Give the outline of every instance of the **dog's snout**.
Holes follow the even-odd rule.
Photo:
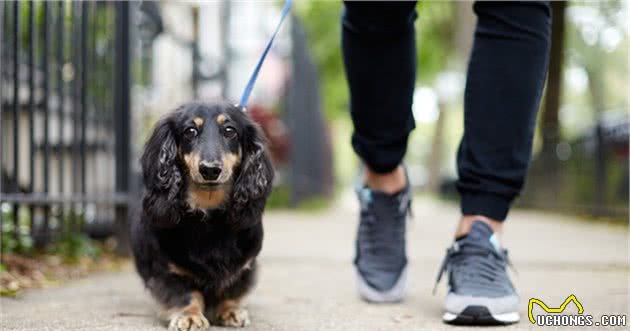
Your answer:
[[[222,171],[222,170],[221,166],[215,163],[213,163],[201,162],[199,166],[199,172],[204,179],[210,181],[212,181],[217,180],[220,175]]]

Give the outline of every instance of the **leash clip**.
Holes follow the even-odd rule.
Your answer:
[[[247,112],[247,108],[244,106],[239,105],[241,104],[234,104],[234,107],[239,108],[240,108],[242,112],[246,113]]]

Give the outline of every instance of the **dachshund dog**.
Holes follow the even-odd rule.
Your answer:
[[[163,308],[161,315],[169,325],[169,330],[206,330],[211,323],[215,325],[241,327],[249,324],[248,312],[240,306],[240,301],[254,284],[256,269],[256,257],[261,249],[263,236],[262,217],[266,200],[271,190],[274,173],[265,149],[264,138],[259,128],[240,107],[224,103],[191,102],[183,105],[157,123],[145,147],[141,160],[145,189],[141,219],[132,224],[132,246],[137,270],[149,291]]]

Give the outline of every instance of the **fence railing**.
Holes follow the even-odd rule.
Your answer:
[[[0,210],[2,238],[10,234],[19,246],[30,240],[37,246],[44,246],[57,235],[66,231],[86,231],[93,235],[108,235],[117,230],[112,224],[119,224],[119,234],[124,250],[129,187],[130,141],[129,131],[130,113],[130,83],[129,2],[84,1],[78,2],[53,2],[13,1],[0,3],[1,17],[0,135],[1,143],[0,159],[2,179],[0,183]]]

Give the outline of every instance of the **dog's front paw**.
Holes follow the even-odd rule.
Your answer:
[[[224,326],[237,327],[243,327],[249,325],[250,321],[247,310],[243,308],[239,307],[228,307],[217,315],[216,321],[218,325]]]
[[[208,330],[210,325],[207,319],[200,313],[184,313],[186,312],[175,315],[171,318],[169,324],[169,331],[203,331]]]

